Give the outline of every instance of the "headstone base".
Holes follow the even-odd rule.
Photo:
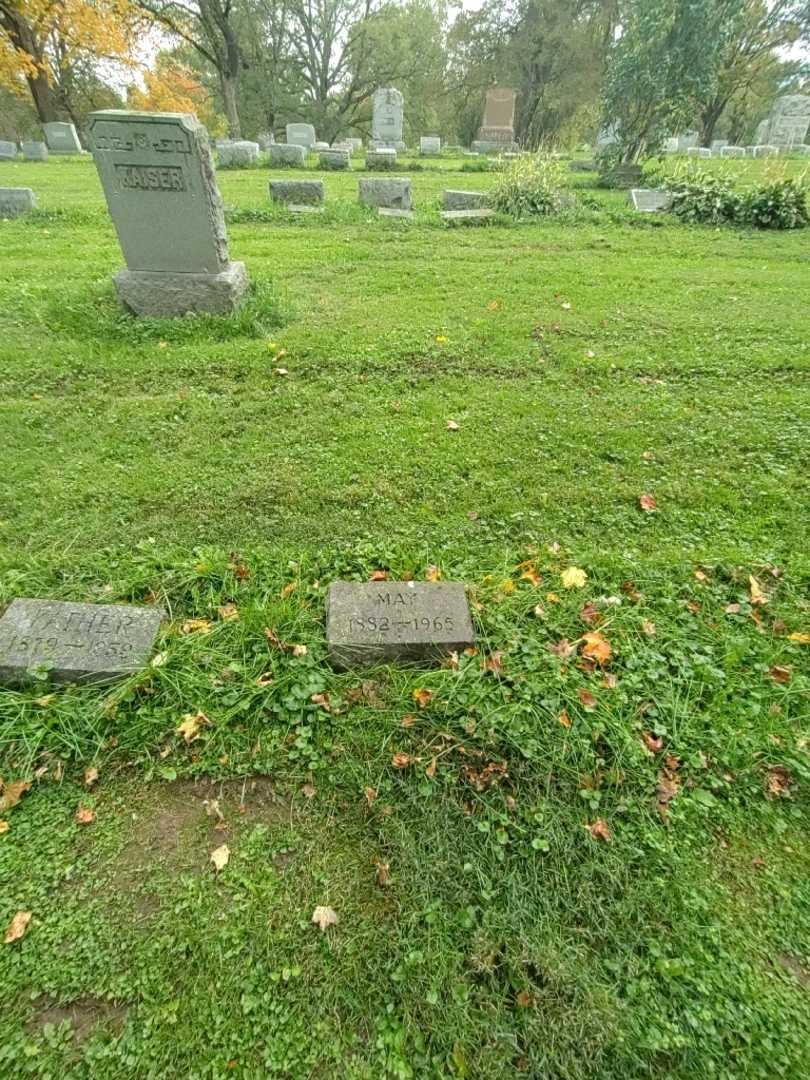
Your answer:
[[[195,313],[228,314],[237,308],[248,286],[248,279],[244,263],[231,261],[226,270],[216,274],[121,270],[113,279],[120,299],[125,306],[138,316],[172,317]]]
[[[480,223],[490,220],[495,217],[495,211],[489,208],[477,208],[450,210],[441,212],[440,216],[446,222],[451,224]]]

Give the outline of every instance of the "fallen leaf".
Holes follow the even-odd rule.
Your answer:
[[[487,790],[496,783],[508,777],[506,765],[501,762],[490,762],[482,769],[478,770],[470,766],[465,766],[463,771],[466,780],[474,786],[477,791],[482,792]]]
[[[265,687],[271,685],[273,681],[273,677],[271,673],[267,672],[259,676],[256,681],[256,685],[260,687]]]
[[[288,582],[283,588],[280,595],[281,599],[286,599],[296,590],[298,582]]]
[[[291,650],[293,657],[302,657],[308,655],[308,647],[303,644],[297,644],[293,646]]]
[[[641,510],[648,513],[655,511],[657,508],[657,504],[655,498],[650,494],[642,494],[639,498],[638,502]]]
[[[435,565],[429,565],[426,571],[425,580],[429,582],[436,582],[440,581],[442,576],[440,568]]]
[[[606,821],[599,817],[596,821],[586,827],[593,838],[607,842],[611,842],[611,834]]]
[[[209,633],[211,630],[211,624],[210,620],[204,619],[190,619],[184,621],[181,628],[182,635],[186,635],[194,633]]]
[[[581,609],[579,614],[582,621],[587,625],[596,626],[603,622],[604,617],[597,608],[594,602],[588,601]]]
[[[32,912],[28,911],[18,911],[14,916],[5,934],[4,943],[9,944],[23,937],[26,932],[32,917]]]
[[[433,696],[433,692],[427,689],[417,689],[413,691],[413,698],[420,709],[425,709],[429,704]]]
[[[410,755],[404,752],[395,752],[392,757],[391,762],[394,768],[401,769],[407,768],[414,762]]]
[[[430,779],[434,779],[437,769],[437,761],[436,757],[433,757],[428,765],[425,770],[426,776]]]
[[[675,755],[666,755],[663,767],[658,774],[656,792],[657,809],[663,821],[667,821],[669,804],[676,798],[680,791],[681,781],[676,772],[680,766],[680,759]]]
[[[706,582],[708,579],[708,575],[702,570],[698,568],[694,571],[694,575],[695,579],[701,582]]]
[[[563,587],[567,589],[580,588],[584,587],[587,580],[587,575],[585,571],[576,567],[570,567],[561,573],[561,580]]]
[[[642,736],[645,746],[651,753],[659,752],[663,747],[663,738],[659,736],[655,736],[650,732],[644,732]]]
[[[281,640],[275,630],[268,628],[264,628],[264,634],[272,648],[274,648],[280,651],[285,651],[287,648],[286,644]]]
[[[316,794],[316,790],[315,786],[311,783],[306,783],[301,787],[301,792],[305,798],[310,799],[314,798]]]
[[[501,651],[496,651],[486,658],[482,660],[481,665],[482,670],[490,671],[496,674],[501,674],[503,670],[503,662],[504,653]]]
[[[534,1006],[534,998],[525,990],[517,993],[516,998],[516,1005],[520,1008],[528,1008]]]
[[[724,609],[725,613],[730,614],[739,614],[741,610],[741,605],[738,603],[730,603]]]
[[[283,377],[290,375],[288,369],[281,367],[277,367],[274,371],[275,375]]]
[[[383,861],[377,856],[372,860],[375,867],[375,880],[377,885],[382,888],[390,887],[391,881],[390,868],[388,863]]]
[[[210,860],[213,864],[216,871],[219,872],[228,864],[230,856],[230,850],[227,844],[223,844],[212,852],[210,856]]]
[[[498,310],[500,306],[499,300],[492,300],[486,304],[488,310],[493,312]]]
[[[45,708],[49,707],[54,700],[56,695],[52,694],[34,699],[33,703],[38,706]]]
[[[654,623],[649,620],[644,620],[642,623],[642,629],[645,635],[650,636],[655,636],[656,632],[656,627]]]
[[[542,619],[546,618],[546,613],[545,609],[542,604],[537,604],[534,609],[534,613],[535,617]]]
[[[239,613],[236,604],[232,603],[229,603],[218,607],[218,615],[221,621],[225,622],[239,620]]]
[[[411,714],[406,714],[402,719],[400,723],[403,728],[409,728],[415,725],[417,721],[415,716]]]
[[[389,571],[381,569],[376,569],[371,573],[370,581],[374,582],[387,581],[389,578]]]
[[[548,592],[545,598],[548,603],[560,603],[560,597],[556,593],[552,592]]]
[[[772,766],[767,770],[766,779],[766,795],[771,799],[788,797],[794,779],[788,769],[783,766]]]
[[[75,819],[78,824],[91,824],[95,819],[96,815],[93,809],[85,806],[81,806],[76,810]]]
[[[320,706],[328,712],[332,712],[329,693],[315,693],[311,695],[311,702]]]
[[[371,806],[376,801],[378,794],[375,788],[370,787],[366,787],[364,791],[365,796],[367,800],[368,805]]]
[[[571,720],[567,711],[565,709],[558,715],[558,722],[566,728],[571,728]]]
[[[755,576],[749,576],[750,598],[751,605],[762,605],[767,602],[767,598]]]
[[[772,678],[777,682],[783,684],[789,683],[792,675],[792,669],[788,667],[775,665],[770,668],[769,672]]]
[[[455,432],[460,430],[460,425],[456,421],[452,419],[448,419],[446,425],[447,430]]]
[[[633,603],[639,603],[643,598],[641,593],[636,588],[634,582],[629,580],[622,583],[621,590],[628,598]]]
[[[98,781],[99,775],[98,768],[91,766],[85,770],[84,777],[84,783],[86,787],[91,787]]]
[[[4,834],[8,832],[10,828],[9,822],[5,820],[0,820],[0,835]]]
[[[810,633],[795,632],[787,635],[787,640],[800,644],[810,644]]]
[[[0,780],[0,812],[4,812],[17,805],[24,794],[30,790],[32,785],[30,781],[16,781],[5,784]]]
[[[584,644],[582,652],[584,656],[603,666],[610,661],[612,653],[611,647],[607,639],[600,633],[596,631],[592,631],[583,635]]]
[[[566,660],[576,653],[577,647],[576,643],[570,643],[567,639],[563,639],[555,644],[548,644],[547,647],[549,651],[558,656],[561,660]]]
[[[311,922],[319,927],[322,932],[325,932],[329,927],[337,925],[339,921],[339,916],[331,907],[325,906],[317,906],[314,911],[312,917]]]
[[[586,710],[587,711],[594,711],[597,705],[597,701],[593,693],[581,687],[578,691],[578,696],[581,703]]]
[[[605,673],[604,677],[600,685],[606,689],[615,689],[618,684],[618,677],[612,673]]]
[[[210,723],[208,718],[202,711],[195,714],[184,714],[183,721],[177,728],[174,734],[182,736],[187,744],[192,742],[199,738],[200,729],[204,726]]]

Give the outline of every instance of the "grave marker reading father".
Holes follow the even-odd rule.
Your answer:
[[[136,672],[147,663],[164,613],[160,610],[120,605],[100,605],[27,599],[17,599],[11,603],[0,620],[0,683],[15,684],[24,683],[33,671],[44,668],[53,682],[79,682],[102,681]]]
[[[215,178],[214,167],[206,131],[193,115],[177,113],[146,113],[107,109],[90,115],[89,132],[95,161],[127,265],[114,279],[121,300],[137,314],[172,316],[195,312],[226,313],[237,305],[248,285],[244,264],[229,260],[222,202]]]
[[[337,668],[391,661],[415,661],[434,660],[473,645],[474,632],[463,582],[431,583],[410,581],[360,584],[335,581],[330,588],[327,622],[327,636],[331,660]]]

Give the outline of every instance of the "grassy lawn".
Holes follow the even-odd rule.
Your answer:
[[[134,321],[119,308],[110,279],[122,261],[91,160],[0,164],[0,185],[34,187],[41,209],[0,229],[0,605],[17,595],[162,604],[169,614],[154,665],[115,687],[0,690],[0,777],[33,782],[18,804],[0,813],[0,931],[19,910],[33,913],[24,938],[0,947],[2,1077],[458,1078],[799,1077],[810,1073],[810,592],[808,236],[691,227],[630,212],[623,193],[595,190],[590,176],[571,175],[583,205],[560,222],[450,229],[436,213],[442,188],[487,189],[495,178],[446,159],[413,175],[415,220],[380,220],[356,204],[356,176],[327,174],[327,211],[301,219],[268,203],[266,170],[220,173],[233,258],[246,262],[253,289],[235,317]],[[324,597],[333,578],[424,577],[431,567],[470,586],[479,650],[445,667],[334,674],[325,660]],[[604,665],[591,662],[583,634],[599,632],[611,645]],[[337,911],[339,923],[322,933],[310,919],[322,904]],[[187,744],[176,728],[200,713],[198,738]],[[738,162],[744,183],[763,173],[765,162]],[[209,856],[225,843],[231,858],[217,873]],[[307,651],[274,648],[264,629]],[[563,573],[577,566],[584,583],[566,589]]]

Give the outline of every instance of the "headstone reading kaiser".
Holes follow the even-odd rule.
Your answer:
[[[161,610],[123,605],[100,605],[17,598],[10,604],[0,620],[0,683],[22,684],[33,675],[47,674],[52,681],[61,683],[103,681],[137,672],[147,663],[163,616]]]
[[[804,143],[810,124],[810,94],[794,94],[778,97],[772,107],[770,115],[758,125],[755,140],[756,145],[768,144],[782,148],[790,148]]]
[[[31,188],[0,188],[0,218],[15,218],[24,214],[36,207],[36,198]]]
[[[489,151],[510,150],[515,148],[514,122],[517,93],[514,89],[499,87],[492,87],[487,90],[483,122],[479,130],[478,139],[472,146],[473,150]]]
[[[301,146],[308,150],[314,147],[316,140],[316,134],[313,125],[302,123],[291,123],[286,125],[286,140],[287,144]]]
[[[56,154],[79,154],[83,152],[75,127],[72,123],[60,122],[50,122],[42,125],[49,151]]]
[[[387,148],[404,151],[403,132],[403,111],[404,99],[401,92],[393,88],[379,88],[373,96],[372,135],[372,147],[379,149]]]
[[[178,113],[146,113],[107,109],[89,115],[89,135],[98,172],[127,266],[113,278],[121,301],[138,315],[178,316],[193,312],[228,313],[238,305],[249,283],[243,262],[230,262],[223,210],[206,129],[193,115]]]
[[[331,662],[338,668],[345,669],[353,666],[395,661],[432,661],[474,645],[475,635],[463,583],[391,582],[360,584],[338,581],[330,586],[327,617],[327,638]]]
[[[17,156],[17,145],[15,142],[4,140],[0,140],[0,160],[16,160]]]

